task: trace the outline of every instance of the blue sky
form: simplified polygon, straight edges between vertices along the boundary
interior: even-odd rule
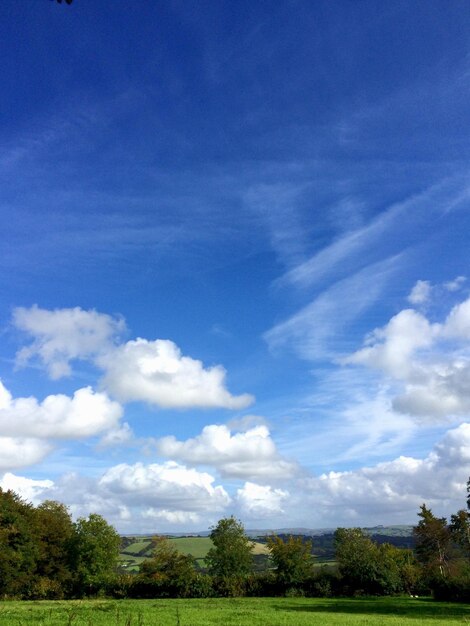
[[[413,523],[419,505],[424,501],[443,516],[463,506],[470,467],[470,123],[470,7],[467,2],[390,3],[331,1],[301,2],[113,2],[111,9],[91,0],[74,0],[73,5],[37,0],[21,3],[5,0],[0,5],[1,98],[0,103],[0,379],[0,484],[35,502],[48,498],[66,502],[75,516],[102,513],[122,532],[201,530],[232,512],[249,527],[332,526]]]

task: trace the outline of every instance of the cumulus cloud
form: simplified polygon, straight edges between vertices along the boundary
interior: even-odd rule
[[[109,350],[117,336],[125,330],[125,321],[92,310],[86,311],[78,307],[65,309],[47,310],[34,305],[30,308],[19,307],[13,310],[13,323],[16,327],[34,338],[33,343],[21,349],[17,354],[17,365],[26,365],[33,357],[38,357],[45,367],[52,379],[58,379],[71,374],[70,361],[76,359],[87,359],[105,350]]]
[[[283,513],[282,502],[290,496],[289,492],[281,489],[274,489],[270,486],[266,485],[261,485],[247,481],[242,488],[237,490],[237,500],[241,508],[243,514],[251,518],[261,518]]]
[[[412,289],[407,299],[412,304],[417,305],[427,303],[430,297],[432,288],[430,282],[422,280],[418,280]]]
[[[173,462],[159,464],[121,464],[109,467],[101,476],[96,477],[70,473],[51,481],[37,481],[7,473],[0,484],[13,488],[29,500],[32,496],[36,501],[50,499],[57,500],[67,505],[75,518],[88,515],[92,512],[102,515],[122,532],[160,532],[164,529],[170,530],[176,524],[187,526],[201,523],[205,526],[215,522],[225,511],[232,501],[223,486],[214,484],[215,478],[207,473],[198,471]]]
[[[4,471],[28,466],[39,462],[45,458],[52,450],[52,446],[46,442],[32,438],[14,437],[8,437],[0,436],[0,471]]]
[[[433,327],[423,315],[411,309],[406,309],[395,315],[384,328],[376,329],[366,340],[366,346],[345,359],[342,363],[359,364],[382,370],[393,377],[400,379],[407,378],[413,375],[415,366],[411,358],[418,349],[430,347],[437,332],[437,326]]]
[[[34,504],[39,504],[42,499],[42,494],[53,487],[54,485],[53,481],[47,479],[45,480],[36,480],[15,475],[7,471],[0,480],[0,488],[5,491],[12,490],[23,499]]]
[[[19,366],[25,365],[35,358],[44,365],[52,379],[57,379],[71,374],[71,361],[78,359],[89,361],[105,372],[100,385],[122,402],[142,401],[166,408],[217,407],[231,409],[241,409],[253,402],[254,398],[249,394],[233,395],[225,387],[226,371],[221,365],[207,367],[199,360],[183,355],[177,345],[171,341],[159,339],[152,341],[140,338],[126,343],[118,343],[119,336],[125,329],[125,321],[92,310],[88,311],[77,308],[50,311],[34,306],[30,308],[18,308],[14,310],[13,325],[33,337],[33,342],[17,352],[16,361]]]
[[[421,418],[430,417],[436,419],[470,415],[470,298],[453,307],[443,323],[432,323],[423,315],[411,309],[403,310],[393,317],[385,327],[375,330],[366,340],[364,347],[342,361],[346,364],[360,364],[380,371],[401,385],[393,400],[393,409]]]
[[[253,401],[253,397],[247,394],[233,396],[225,388],[225,370],[220,365],[205,369],[202,362],[182,355],[180,350],[172,341],[166,340],[149,341],[139,338],[123,345],[100,357],[98,363],[106,371],[102,383],[114,396],[124,402],[136,400],[144,401],[168,408],[208,407],[222,407],[232,409],[244,408]]]
[[[157,440],[156,444],[158,452],[163,456],[194,464],[214,466],[224,476],[235,478],[248,478],[262,480],[291,478],[298,470],[297,465],[282,458],[277,451],[266,425],[258,425],[244,432],[232,433],[226,425],[209,425],[204,428],[199,436],[183,441],[179,441],[173,436],[164,437]]]
[[[0,381],[0,436],[62,439],[67,438],[73,439],[93,436],[109,429],[116,428],[122,415],[122,408],[117,402],[111,401],[105,393],[96,393],[89,387],[77,390],[71,397],[61,394],[47,396],[41,403],[34,397],[14,399]]]
[[[118,446],[126,443],[132,440],[133,436],[133,432],[127,421],[121,425],[106,432],[104,436],[100,439],[100,447]]]
[[[305,506],[315,505],[326,520],[340,519],[362,524],[384,523],[384,519],[407,523],[414,520],[419,506],[424,502],[435,508],[439,514],[447,514],[463,507],[466,493],[465,485],[470,471],[470,423],[463,423],[458,427],[447,432],[441,440],[424,459],[419,459],[402,456],[394,460],[380,463],[375,466],[362,468],[352,471],[326,473],[316,478],[304,479],[302,498]]]
[[[147,509],[151,507],[158,507],[166,510],[189,511],[195,512],[208,511],[222,511],[230,502],[230,498],[222,486],[214,486],[214,477],[207,473],[198,471],[172,461],[161,464],[153,464],[145,465],[139,462],[133,465],[120,464],[107,470],[98,482],[98,486],[119,497],[127,504],[145,504]]]
[[[419,458],[406,456],[349,471],[332,471],[316,477],[304,475],[293,477],[285,489],[249,481],[236,488],[233,500],[223,485],[217,485],[213,476],[174,462],[159,464],[122,464],[111,467],[99,478],[68,474],[53,482],[33,480],[7,473],[0,482],[1,488],[12,488],[25,498],[36,500],[53,499],[65,502],[75,517],[95,512],[104,516],[122,532],[160,532],[173,529],[176,523],[186,530],[206,528],[231,509],[253,524],[257,519],[272,528],[303,525],[310,528],[333,526],[362,525],[367,526],[386,523],[414,523],[420,504],[426,502],[439,515],[449,515],[465,505],[466,482],[470,473],[470,423],[464,423],[446,432],[426,456]]]
[[[171,524],[175,524],[179,525],[184,524],[194,524],[201,521],[201,515],[199,514],[187,511],[172,510],[161,510],[153,508],[148,508],[142,512],[142,517],[146,519],[158,521],[162,520]]]

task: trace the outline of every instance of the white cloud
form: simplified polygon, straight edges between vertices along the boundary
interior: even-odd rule
[[[247,394],[233,396],[225,388],[225,370],[219,365],[205,369],[201,361],[182,355],[178,347],[172,342],[168,340],[147,341],[146,339],[139,338],[123,345],[100,357],[98,363],[105,371],[102,385],[121,401],[145,401],[165,408],[212,407],[220,407],[232,409],[244,408],[253,401],[253,397]]]
[[[437,326],[433,327],[423,315],[411,309],[406,309],[394,316],[384,328],[376,329],[366,340],[366,346],[342,361],[346,364],[360,364],[381,370],[398,379],[408,378],[412,376],[415,368],[411,358],[418,349],[430,347],[437,332]]]
[[[54,485],[53,481],[47,479],[45,480],[36,480],[15,475],[7,471],[0,480],[0,488],[5,491],[12,490],[23,499],[36,505],[40,503],[42,494],[49,489],[51,489]]]
[[[446,289],[451,292],[459,291],[467,280],[465,276],[458,276],[453,280],[445,283],[444,285],[445,289]]]
[[[289,492],[281,489],[274,489],[270,486],[257,484],[250,482],[246,482],[242,488],[237,490],[237,500],[243,513],[251,518],[262,518],[283,513],[282,502],[290,496]]]
[[[427,303],[430,297],[432,288],[430,282],[422,280],[418,280],[412,289],[407,299],[412,304],[417,305]]]
[[[258,520],[272,528],[292,526],[318,527],[396,523],[414,523],[420,504],[426,502],[439,515],[448,515],[465,506],[466,482],[470,473],[470,423],[463,423],[457,427],[447,431],[429,453],[421,459],[406,456],[349,471],[331,471],[316,477],[301,476],[292,478],[287,487],[282,489],[249,481],[237,489],[233,501],[222,485],[214,485],[214,478],[206,472],[199,472],[174,462],[162,464],[123,464],[111,467],[99,478],[68,474],[54,481],[38,481],[11,474],[4,476],[1,487],[13,488],[27,498],[59,500],[67,504],[75,517],[97,512],[104,516],[122,532],[168,532],[177,524],[185,530],[206,528],[227,513],[228,506],[233,507],[252,524]]]
[[[284,274],[277,282],[281,285],[291,285],[303,289],[318,285],[327,280],[337,280],[358,271],[375,262],[385,255],[397,255],[410,244],[416,245],[419,239],[425,237],[428,231],[422,227],[428,223],[431,215],[443,215],[468,197],[466,188],[462,191],[461,181],[457,177],[445,180],[427,189],[420,194],[412,196],[403,202],[393,205],[372,219],[368,224],[342,235],[332,243]],[[406,219],[407,227],[406,232],[403,228],[403,219]]]
[[[423,315],[411,309],[404,310],[393,317],[385,327],[375,330],[367,339],[364,347],[342,361],[346,364],[360,364],[380,371],[402,386],[393,400],[393,409],[421,418],[428,417],[436,419],[470,415],[470,298],[452,308],[444,323],[432,323]]]
[[[446,515],[464,506],[467,479],[470,472],[470,423],[464,423],[448,432],[424,460],[402,456],[394,460],[351,471],[326,473],[316,478],[306,479],[303,483],[303,492],[301,496],[305,507],[314,506],[327,522],[337,520],[336,524],[343,523],[362,524],[369,525],[379,523],[409,523],[414,520],[420,504],[424,502],[436,509],[436,513]]]
[[[72,397],[60,394],[47,396],[40,404],[35,397],[13,399],[0,381],[0,436],[60,439],[68,438],[72,439],[90,437],[110,429],[116,428],[122,415],[122,408],[118,403],[110,400],[106,394],[94,392],[90,387],[83,388],[76,391]]]
[[[18,328],[34,338],[33,344],[21,349],[17,354],[17,364],[21,366],[26,364],[36,356],[43,363],[52,379],[57,379],[71,374],[70,361],[74,359],[86,359],[112,347],[114,338],[125,330],[125,321],[92,310],[86,311],[78,307],[66,309],[57,309],[52,311],[40,308],[35,305],[30,308],[19,307],[13,310],[13,324]]]
[[[149,464],[137,463],[133,465],[121,464],[108,469],[100,479],[97,486],[121,499],[127,505],[137,505],[172,510],[179,510],[196,512],[215,511],[222,511],[230,502],[230,498],[223,487],[213,485],[215,479],[210,474],[186,467],[171,461],[163,464]]]
[[[193,524],[201,522],[201,515],[193,512],[174,510],[163,510],[152,508],[148,508],[142,512],[142,518],[158,521],[162,520],[171,524]]]
[[[101,476],[94,477],[73,473],[66,474],[53,481],[31,481],[31,489],[36,489],[36,500],[54,499],[62,502],[68,506],[74,518],[88,515],[92,512],[102,515],[122,532],[154,532],[171,531],[175,524],[182,524],[186,527],[201,523],[205,528],[223,515],[228,505],[233,501],[222,486],[214,484],[215,480],[210,474],[198,471],[173,462],[162,464],[121,464],[109,467]],[[29,479],[13,475],[8,478],[10,485],[17,485],[26,489],[30,483]]]
[[[453,307],[453,308],[449,314],[442,329],[442,334],[444,337],[460,339],[466,340],[470,340],[470,297],[467,300]]]
[[[106,447],[117,446],[122,445],[132,440],[133,436],[133,432],[127,421],[121,425],[108,431],[101,439],[99,443],[99,447]]]
[[[119,334],[125,330],[125,321],[94,311],[85,311],[79,308],[47,310],[34,306],[28,309],[20,308],[14,309],[13,320],[14,325],[34,338],[33,343],[17,352],[17,365],[25,365],[36,357],[46,368],[52,380],[71,374],[71,361],[78,359],[89,361],[104,371],[102,387],[123,402],[142,401],[166,408],[217,407],[231,409],[244,408],[254,401],[253,395],[245,394],[234,396],[225,387],[226,370],[220,365],[206,368],[201,361],[185,356],[172,341],[159,339],[152,341],[140,338],[120,345],[115,345]]]
[[[32,438],[10,437],[0,436],[0,471],[4,471],[32,465],[39,462],[52,451],[52,446],[46,442]]]
[[[214,466],[224,476],[236,478],[248,478],[260,480],[279,479],[286,479],[292,477],[298,470],[297,465],[282,458],[277,451],[268,429],[265,425],[256,426],[246,431],[233,434],[226,425],[208,425],[197,437],[183,441],[179,441],[173,436],[163,437],[156,442],[158,452],[163,456],[194,464]]]
[[[369,266],[344,280],[338,282],[318,296],[315,300],[285,321],[278,324],[263,335],[271,350],[286,345],[297,352],[300,357],[310,360],[317,360],[326,357],[330,358],[338,352],[343,350],[342,331],[379,299],[386,284],[399,263],[401,257],[393,257],[374,265]]]

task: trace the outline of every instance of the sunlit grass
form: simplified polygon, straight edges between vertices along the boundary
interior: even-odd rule
[[[319,624],[323,626],[350,625],[401,625],[405,626],[470,624],[470,606],[462,604],[440,603],[427,599],[395,598],[330,599],[288,598],[238,598],[234,599],[150,600],[105,600],[49,602],[0,602],[0,624],[15,626],[31,625],[46,626],[208,626],[299,626]]]

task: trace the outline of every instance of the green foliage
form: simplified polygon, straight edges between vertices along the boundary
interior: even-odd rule
[[[432,578],[438,575],[444,578],[448,573],[448,566],[451,549],[451,535],[445,518],[438,518],[433,515],[432,511],[423,504],[420,508],[418,515],[420,519],[418,524],[414,529],[414,533],[416,541],[416,554],[419,561],[421,563],[428,578]]]
[[[237,595],[236,591],[238,583],[237,579],[247,575],[252,570],[253,564],[253,559],[252,552],[253,544],[246,535],[242,523],[232,516],[230,517],[221,519],[212,529],[210,537],[214,545],[209,551],[206,557],[206,561],[210,573],[223,581],[228,591],[230,586],[233,588],[233,594],[226,593],[228,595]],[[234,577],[234,582],[229,584],[228,579]]]
[[[460,574],[451,576],[446,578],[440,578],[434,581],[433,582],[433,594],[435,599],[439,600],[470,603],[470,571],[467,571]]]
[[[312,543],[311,541],[304,542],[302,537],[294,537],[290,536],[285,540],[277,536],[268,537],[268,547],[270,551],[272,561],[276,569],[276,575],[278,582],[287,589],[294,586],[300,586],[307,579],[313,575],[313,565],[311,553]]]
[[[72,548],[74,533],[74,526],[68,509],[61,503],[49,500],[44,502],[36,508],[36,520],[39,538],[39,555],[36,567],[39,578],[35,590],[35,596],[39,598],[61,598],[68,592],[72,581]]]
[[[4,596],[18,597],[31,596],[34,585],[36,566],[39,555],[39,550],[35,520],[34,507],[21,499],[18,495],[11,491],[4,492],[0,488],[0,594]]]
[[[452,540],[459,549],[463,557],[470,560],[470,512],[462,509],[451,516],[451,521],[449,527]]]
[[[143,562],[140,569],[140,575],[136,584],[142,583],[150,587],[159,588],[159,596],[186,597],[190,594],[191,586],[196,574],[194,567],[194,560],[191,556],[180,553],[175,546],[166,537],[158,536],[154,538],[155,547],[151,558]]]
[[[351,592],[361,592],[369,594],[382,594],[387,595],[412,590],[419,576],[413,556],[409,550],[404,550],[388,544],[377,545],[358,528],[352,529],[339,528],[335,533],[336,555],[345,590]]]
[[[119,555],[120,543],[120,537],[116,531],[104,518],[97,514],[90,514],[88,518],[79,518],[75,524],[75,531],[73,539],[73,548],[74,568],[76,573],[79,593],[84,592],[89,594],[97,592],[109,583],[116,573]]]

